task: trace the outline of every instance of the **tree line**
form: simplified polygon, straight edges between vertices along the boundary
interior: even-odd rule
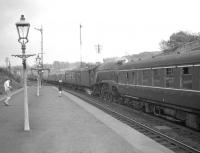
[[[183,31],[179,31],[179,32],[174,33],[170,36],[169,40],[162,40],[159,44],[161,50],[164,51],[174,51],[178,48],[183,46],[185,44],[195,41],[200,40],[200,33],[191,33]]]

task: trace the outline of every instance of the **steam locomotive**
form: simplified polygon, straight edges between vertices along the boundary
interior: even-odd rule
[[[65,72],[65,74],[57,75],[50,75],[45,81],[56,84],[59,79],[63,79],[63,85],[69,87],[76,89],[81,89],[90,90],[92,95],[100,96],[108,102],[115,102],[126,105],[135,109],[171,120],[184,123],[188,127],[198,130],[200,130],[200,51],[192,51],[188,53],[166,55],[125,63],[121,62],[113,63],[106,63],[90,68],[83,68]]]

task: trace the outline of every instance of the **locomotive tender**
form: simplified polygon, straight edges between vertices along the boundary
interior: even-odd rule
[[[98,95],[109,101],[114,101],[120,103],[124,103],[130,107],[158,116],[173,120],[184,122],[186,126],[195,129],[200,130],[200,51],[195,51],[188,53],[166,55],[122,64],[112,64],[106,63],[90,69],[83,69],[70,71],[66,71],[64,76],[62,76],[64,85],[74,88],[86,88],[91,90],[93,95]],[[52,78],[51,81],[55,81]]]

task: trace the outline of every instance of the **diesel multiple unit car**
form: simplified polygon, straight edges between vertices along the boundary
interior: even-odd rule
[[[88,69],[88,68],[70,71],[66,71],[62,78],[65,85],[74,88],[90,89],[93,95],[98,95],[107,100],[125,104],[136,109],[172,120],[185,123],[184,124],[188,127],[195,129],[200,130],[200,52],[196,51],[195,52],[167,55],[141,60],[135,61],[123,64],[121,63],[112,63],[114,64],[107,63]]]

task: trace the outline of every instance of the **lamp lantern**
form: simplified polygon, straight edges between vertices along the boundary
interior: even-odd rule
[[[30,23],[26,22],[25,19],[24,15],[21,15],[20,21],[16,23],[16,26],[19,38],[18,41],[19,42],[22,44],[26,44],[28,41],[28,36],[30,25]]]

